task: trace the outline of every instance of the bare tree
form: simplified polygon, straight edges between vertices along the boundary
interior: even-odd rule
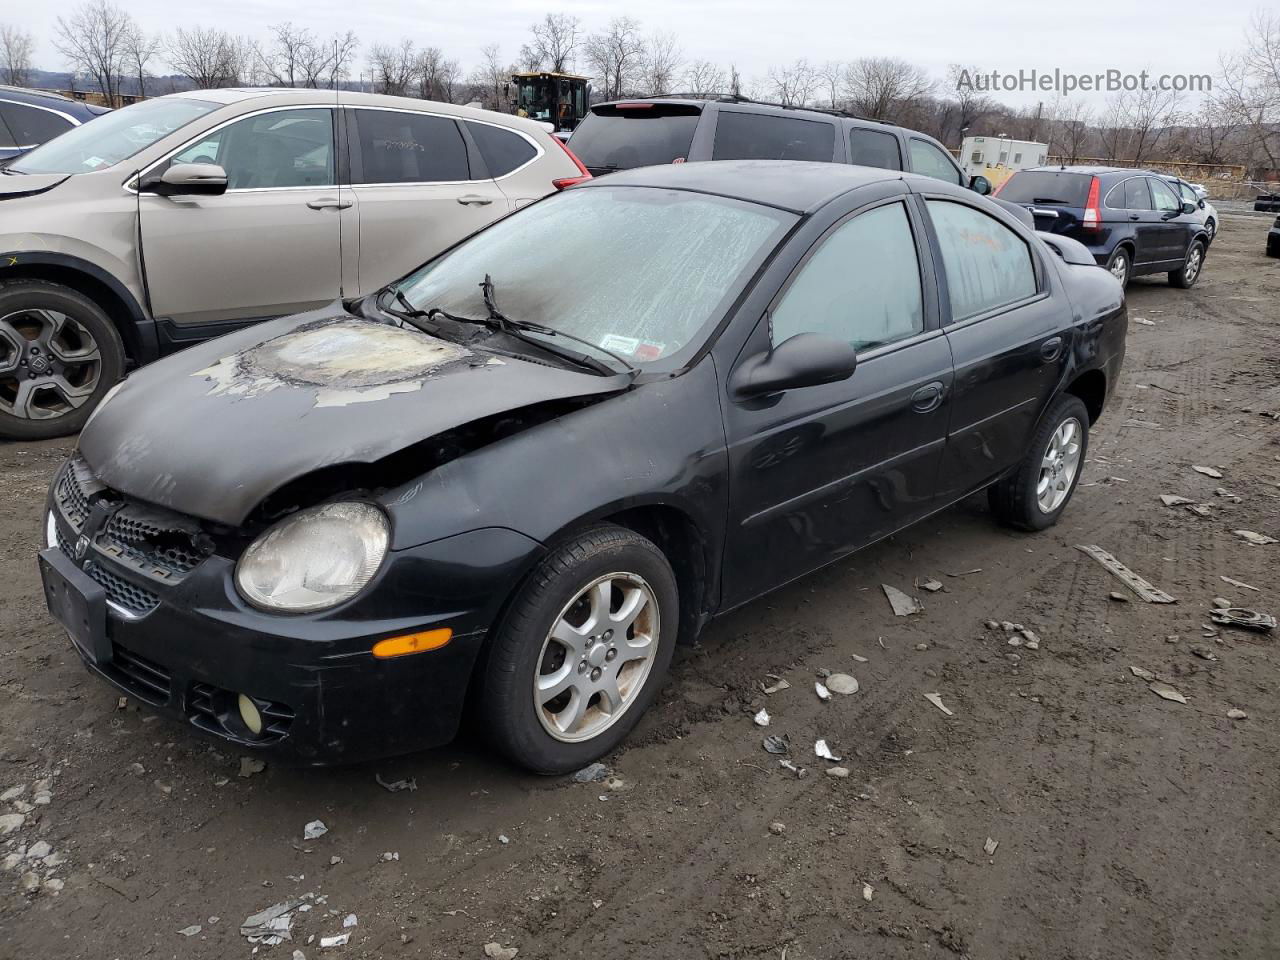
[[[1177,110],[1182,94],[1171,90],[1140,89],[1117,93],[1108,102],[1102,135],[1109,159],[1127,159],[1138,165],[1148,159],[1162,138],[1166,136],[1177,119]]]
[[[261,51],[259,66],[272,85],[279,86],[316,88],[336,85],[346,74],[360,44],[352,31],[323,40],[315,36],[309,28],[296,26],[287,21],[269,27],[270,37],[269,45]]]
[[[149,64],[161,55],[164,46],[162,38],[158,35],[148,35],[134,24],[124,41],[123,61],[137,86],[138,97],[146,97],[146,82],[149,75]]]
[[[603,95],[607,99],[616,99],[635,84],[644,55],[645,47],[640,31],[640,23],[629,16],[613,17],[605,30],[588,37],[585,47],[587,60],[601,82]]]
[[[135,28],[131,15],[108,0],[89,0],[75,10],[68,20],[58,16],[55,26],[54,46],[70,63],[73,69],[88,78],[97,86],[108,103],[114,105],[119,101],[119,85],[124,63],[126,41]]]
[[[1064,163],[1077,163],[1082,157],[1089,134],[1092,111],[1087,101],[1079,99],[1069,104],[1064,102],[1055,104],[1051,112],[1052,120],[1047,138],[1049,153],[1061,157]]]
[[[729,74],[728,78],[729,88],[729,93],[731,96],[738,97],[742,95],[742,87],[741,76],[735,64],[731,64],[729,68]]]
[[[955,122],[961,133],[977,125],[980,120],[995,108],[994,102],[988,97],[979,92],[972,84],[964,81],[980,71],[976,68],[952,63],[948,68],[947,81],[958,110]]]
[[[698,94],[725,93],[726,85],[725,72],[718,65],[706,60],[698,60],[691,63],[685,71],[683,82],[688,91]]]
[[[815,86],[823,91],[825,105],[833,109],[840,109],[840,93],[844,82],[845,65],[838,61],[826,61],[820,66],[814,69]]]
[[[1252,18],[1246,30],[1246,41],[1243,51],[1221,58],[1222,73],[1213,100],[1221,111],[1240,127],[1240,134],[1249,153],[1251,166],[1269,171],[1280,168],[1280,14],[1259,10]]]
[[[462,71],[459,62],[455,59],[444,60],[439,68],[437,85],[439,93],[438,99],[448,103],[457,103],[461,92]]]
[[[239,81],[237,39],[225,32],[214,28],[196,26],[189,28],[178,28],[168,46],[168,59],[173,69],[200,89],[208,89],[229,86]]]
[[[771,95],[785,106],[802,106],[810,100],[819,81],[817,74],[804,59],[799,59],[789,66],[768,68],[767,82]]]
[[[514,71],[511,65],[504,64],[498,44],[489,44],[481,49],[482,62],[474,68],[471,75],[471,84],[475,88],[476,98],[485,106],[491,109],[502,109],[504,105],[504,92]]]
[[[845,74],[845,91],[856,112],[873,119],[890,120],[901,114],[905,106],[932,93],[933,84],[923,70],[903,60],[887,57],[869,57],[856,60],[849,64]]]
[[[677,38],[672,32],[655,32],[645,42],[640,72],[641,76],[640,85],[649,95],[657,96],[672,93],[682,61],[682,55]]]
[[[542,20],[531,26],[532,40],[521,49],[522,65],[532,70],[544,67],[552,72],[564,73],[572,66],[575,52],[579,44],[580,21],[577,17],[564,13],[547,13]]]
[[[32,68],[32,57],[35,43],[32,34],[10,25],[0,25],[0,81],[11,86],[29,86]]]
[[[418,64],[418,56],[412,40],[406,38],[397,46],[377,44],[370,49],[370,64],[375,92],[398,96],[407,96],[414,79]]]

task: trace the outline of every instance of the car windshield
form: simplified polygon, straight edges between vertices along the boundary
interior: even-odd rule
[[[84,173],[112,166],[130,157],[193,120],[218,108],[218,103],[182,98],[163,97],[142,102],[98,117],[57,137],[23,156],[8,167],[15,172],[31,174],[43,173],[64,174]]]
[[[590,342],[637,365],[657,362],[696,349],[796,217],[769,207],[716,196],[658,188],[593,186],[560,193],[501,221],[405,279],[398,288],[415,308],[484,319],[489,315],[480,285],[488,274],[492,279],[496,306],[511,320],[536,323]]]

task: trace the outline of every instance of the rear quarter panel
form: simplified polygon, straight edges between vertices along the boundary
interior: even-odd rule
[[[1095,370],[1102,372],[1106,378],[1106,401],[1112,396],[1119,378],[1125,355],[1128,321],[1124,290],[1109,272],[1096,266],[1067,264],[1050,252],[1047,258],[1057,272],[1072,307],[1072,318],[1075,329],[1071,359],[1064,372],[1064,389],[1084,373]]]

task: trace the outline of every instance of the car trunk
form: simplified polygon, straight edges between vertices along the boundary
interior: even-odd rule
[[[1034,218],[1037,230],[1049,233],[1074,236],[1080,233],[1089,199],[1090,189],[1094,179],[1091,175],[1061,171],[1035,171],[1018,171],[996,192],[1000,199],[1018,204],[1029,210]]]
[[[644,101],[594,106],[569,140],[569,147],[593,176],[637,167],[682,162],[687,159],[701,111],[700,105]]]

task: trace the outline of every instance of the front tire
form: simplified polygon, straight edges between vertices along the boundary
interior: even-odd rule
[[[0,284],[0,440],[43,440],[78,432],[103,396],[125,373],[125,354],[120,335],[107,314],[87,297],[62,285],[36,280],[22,280]]]
[[[1178,270],[1169,272],[1168,276],[1169,282],[1172,286],[1182,289],[1188,289],[1195,285],[1202,271],[1205,253],[1205,245],[1202,241],[1198,240],[1193,242],[1187,253],[1183,266]]]
[[[1217,227],[1215,219],[1209,218],[1206,223],[1205,226],[1210,244],[1216,237],[1216,231]]]
[[[613,750],[623,740],[655,698],[673,655],[679,619],[678,585],[669,562],[655,544],[629,529],[603,524],[570,538],[544,557],[515,598],[495,634],[482,675],[480,714],[495,745],[514,762],[540,774],[561,774],[576,770]]]
[[[989,499],[993,513],[1003,524],[1025,531],[1042,530],[1056,523],[1070,501],[1079,480],[1087,454],[1089,419],[1087,408],[1078,397],[1063,394],[1050,406],[1033,437],[1028,454],[1014,472],[989,488]]]
[[[1126,247],[1118,247],[1113,253],[1108,261],[1106,269],[1121,283],[1122,289],[1127,287],[1132,271],[1132,259]]]

